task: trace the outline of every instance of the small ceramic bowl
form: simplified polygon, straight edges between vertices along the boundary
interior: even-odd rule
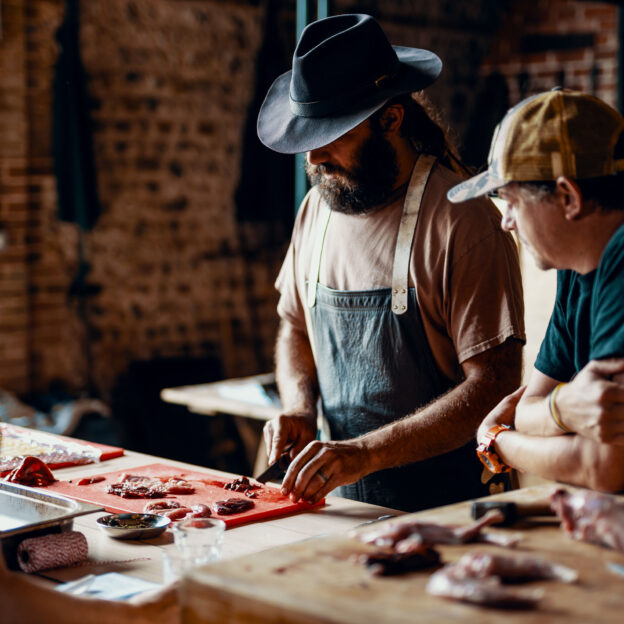
[[[152,538],[162,534],[172,521],[168,518],[154,514],[130,513],[123,513],[103,516],[97,519],[97,524],[105,533],[111,537],[119,539],[134,539],[138,540]]]

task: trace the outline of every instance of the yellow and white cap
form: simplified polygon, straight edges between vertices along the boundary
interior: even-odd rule
[[[624,127],[624,119],[618,112],[596,97],[577,91],[557,89],[527,98],[510,109],[495,130],[488,158],[488,170],[449,189],[447,196],[451,202],[457,203],[490,193],[511,182],[551,181],[562,175],[575,179],[595,178],[614,174],[624,170],[624,159],[615,160],[614,150]]]

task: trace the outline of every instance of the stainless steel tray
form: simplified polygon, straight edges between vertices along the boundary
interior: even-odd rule
[[[7,564],[10,568],[17,569],[16,549],[19,544],[23,539],[44,535],[48,533],[59,532],[71,530],[75,517],[103,510],[102,507],[74,500],[58,494],[39,491],[32,488],[7,482],[0,481],[0,545]]]

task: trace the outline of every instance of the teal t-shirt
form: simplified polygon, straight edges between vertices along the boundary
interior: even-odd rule
[[[534,367],[544,374],[559,381],[567,382],[591,360],[612,357],[624,357],[624,224],[614,234],[606,247],[596,270],[584,275],[568,270],[557,271],[557,291],[554,309]]]

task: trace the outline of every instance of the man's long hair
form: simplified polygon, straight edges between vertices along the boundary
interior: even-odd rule
[[[400,130],[402,136],[409,139],[418,153],[423,153],[438,157],[438,162],[464,176],[474,174],[471,170],[461,162],[456,149],[443,122],[441,112],[427,97],[423,92],[414,92],[401,95],[391,99],[378,111],[371,116],[371,121],[378,124],[380,119],[387,107],[398,103],[405,109],[404,118]]]

